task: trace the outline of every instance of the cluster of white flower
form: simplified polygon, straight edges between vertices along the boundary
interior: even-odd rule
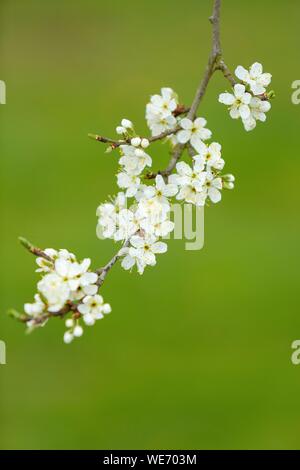
[[[234,179],[233,175],[221,175],[220,172],[224,167],[225,163],[221,156],[221,145],[215,141],[208,145],[201,141],[194,143],[194,147],[197,153],[193,157],[193,164],[191,166],[184,162],[178,162],[176,166],[177,173],[170,175],[169,180],[179,186],[179,191],[176,197],[177,200],[183,200],[188,203],[198,206],[204,206],[208,198],[214,203],[221,201],[221,190],[224,188],[229,189],[233,189],[234,185]],[[231,183],[228,187],[228,177]]]
[[[121,265],[124,269],[129,270],[135,266],[141,275],[147,265],[153,266],[156,262],[156,254],[167,252],[167,245],[159,239],[165,237],[173,231],[174,223],[170,220],[171,198],[200,206],[204,205],[208,198],[213,202],[220,201],[222,188],[232,189],[234,180],[232,175],[221,175],[220,172],[223,168],[225,163],[221,156],[221,145],[215,142],[207,145],[204,142],[211,138],[212,132],[206,127],[207,121],[200,116],[193,121],[187,118],[178,116],[175,118],[173,114],[178,105],[177,96],[171,88],[162,88],[161,95],[154,95],[146,106],[146,119],[152,134],[156,135],[169,129],[173,129],[177,142],[181,144],[189,144],[197,154],[192,157],[193,167],[184,162],[179,162],[176,167],[177,173],[172,174],[165,178],[159,174],[155,177],[154,184],[149,183],[149,179],[144,178],[143,171],[150,168],[152,164],[151,156],[144,150],[150,146],[149,140],[136,135],[132,122],[126,119],[122,120],[121,125],[117,129],[117,133],[121,133],[128,143],[116,146],[120,153],[119,163],[122,168],[117,175],[117,185],[124,191],[118,193],[116,197],[109,202],[101,204],[97,209],[98,222],[97,227],[97,234],[99,238],[108,238],[118,241],[122,241],[124,245],[119,252],[119,256],[123,257]]]
[[[157,241],[159,237],[165,236],[174,229],[174,223],[169,220],[170,207],[169,198],[175,195],[178,189],[176,185],[165,183],[162,175],[157,175],[155,181],[155,185],[147,186],[143,184],[139,184],[135,187],[135,191],[127,191],[127,194],[120,192],[112,202],[101,204],[97,210],[98,221],[97,230],[97,234],[99,238],[110,238],[116,241],[130,242],[128,246],[122,248],[118,254],[125,257],[122,262],[123,269],[131,269],[136,263],[139,274],[142,274],[146,265],[154,265],[156,261],[154,254],[164,253],[167,249],[167,244]],[[131,205],[127,208],[128,201],[134,193],[134,199]]]
[[[271,109],[271,105],[269,99],[272,95],[273,91],[268,94],[266,88],[271,82],[272,75],[268,73],[263,73],[263,66],[259,63],[255,63],[251,66],[249,71],[242,66],[238,66],[235,71],[235,74],[242,83],[237,83],[233,88],[233,93],[223,93],[219,95],[219,101],[229,107],[230,115],[233,119],[237,119],[241,118],[244,126],[245,130],[249,131],[255,129],[257,120],[263,122],[266,120],[266,113]]]
[[[57,251],[53,249],[45,249],[44,252],[47,257],[38,257],[36,260],[38,267],[36,271],[43,275],[37,286],[38,293],[34,297],[35,302],[24,304],[24,311],[31,318],[27,322],[27,326],[31,329],[37,326],[43,326],[46,322],[48,318],[48,314],[58,315],[64,310],[68,312],[70,305],[76,306],[76,310],[81,314],[83,320],[86,325],[92,325],[96,319],[101,318],[96,316],[92,306],[97,304],[97,306],[101,305],[103,313],[110,313],[110,308],[109,304],[103,304],[103,300],[101,296],[97,295],[98,288],[97,284],[98,276],[96,273],[89,271],[91,261],[88,257],[79,263],[74,254],[64,249]],[[68,330],[63,338],[67,344],[75,337],[81,336],[83,332],[82,328],[79,324],[79,319],[75,320],[72,318],[67,320],[67,326],[72,329]]]
[[[159,96],[158,94],[151,96],[150,102],[146,106],[146,120],[149,128],[153,136],[156,136],[167,130],[174,129],[177,123],[174,113],[178,105],[178,98],[175,92],[170,88],[161,88],[161,93]]]

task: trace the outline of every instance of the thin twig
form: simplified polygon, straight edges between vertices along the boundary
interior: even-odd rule
[[[231,72],[228,67],[225,63],[223,59],[220,59],[218,63],[215,68],[215,70],[219,70],[222,71],[223,74],[226,79],[229,80],[229,81],[233,88],[237,82],[234,78]]]
[[[101,287],[108,273],[111,269],[121,257],[120,253],[119,255],[120,251],[119,249],[118,251],[107,264],[103,267],[97,270],[96,273],[99,275],[96,284],[100,287]],[[125,244],[124,243],[123,248],[125,248],[129,246],[129,240],[127,240]]]
[[[53,262],[52,258],[46,254],[43,250],[32,245],[28,240],[23,237],[19,237],[19,240],[22,245],[30,252],[36,256],[41,257],[45,259],[50,262]]]
[[[122,145],[129,145],[131,142],[131,138],[129,138],[121,140],[116,140],[106,137],[95,134],[90,134],[89,132],[88,137],[99,142],[111,144],[112,149],[113,148],[117,148],[121,146]],[[146,139],[151,143],[160,140],[161,140],[173,134],[178,132],[180,130],[180,126],[176,126],[175,128],[169,129],[165,131],[158,135],[149,137]]]
[[[88,137],[99,142],[111,144],[111,148],[117,148],[122,145],[127,145],[131,143],[131,138],[117,140],[95,134],[88,133]],[[180,130],[180,126],[176,126],[173,128],[169,129],[159,134],[154,136],[146,137],[150,143],[160,140],[162,140],[167,137],[173,134],[178,132]],[[178,105],[176,109],[172,112],[175,117],[186,114],[190,111],[190,108],[183,105]]]

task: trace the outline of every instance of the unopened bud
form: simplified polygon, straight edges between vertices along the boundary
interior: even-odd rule
[[[64,337],[64,341],[66,344],[70,344],[73,340],[73,334],[67,331],[66,333],[65,331]]]
[[[130,120],[126,119],[122,119],[121,124],[124,128],[128,129],[132,129],[133,128],[133,124]]]
[[[135,147],[139,147],[141,143],[141,138],[139,137],[135,137],[131,139],[131,145]]]
[[[143,148],[147,148],[149,145],[149,140],[145,138],[144,137],[141,141],[141,147]]]
[[[73,333],[73,335],[76,337],[81,337],[83,334],[83,328],[79,325],[78,325],[74,328]]]
[[[109,314],[111,312],[111,308],[110,304],[107,303],[103,305],[103,313],[105,314]]]
[[[117,134],[121,135],[125,133],[126,133],[126,128],[121,126],[117,126],[116,130]]]
[[[72,328],[74,326],[74,322],[73,319],[70,318],[66,320],[65,325],[67,328]]]

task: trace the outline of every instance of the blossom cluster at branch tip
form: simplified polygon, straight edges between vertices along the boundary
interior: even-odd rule
[[[207,142],[212,137],[212,133],[207,127],[207,121],[201,117],[192,120],[186,117],[174,116],[173,114],[178,105],[178,99],[176,93],[170,88],[161,88],[161,95],[152,95],[150,102],[146,106],[146,119],[153,136],[170,129],[174,129],[173,139],[178,143],[191,146],[196,154],[191,160],[192,166],[182,161],[177,163],[175,172],[167,177],[158,174],[152,184],[144,177],[143,172],[148,171],[152,164],[152,159],[148,152],[150,141],[136,134],[133,125],[130,121],[130,140],[128,131],[123,133],[129,143],[119,145],[116,150],[120,152],[119,162],[120,168],[117,174],[117,184],[121,191],[109,201],[100,204],[97,210],[98,223],[96,232],[99,238],[107,238],[124,243],[118,254],[122,259],[121,264],[125,270],[131,270],[134,266],[141,275],[147,266],[154,266],[156,262],[156,255],[167,252],[167,244],[160,240],[169,235],[174,229],[174,224],[170,219],[171,206],[173,198],[180,201],[198,206],[202,206],[210,200],[215,203],[220,201],[222,189],[232,189],[234,185],[234,177],[228,174],[226,178],[221,174],[225,163],[221,155],[221,145],[216,142]],[[121,125],[125,128],[123,119]]]
[[[176,199],[199,206],[204,206],[208,200],[214,203],[220,202],[222,196],[221,193],[222,189],[233,189],[234,185],[234,179],[233,175],[229,175],[231,185],[227,184],[227,178],[220,173],[224,168],[225,162],[221,156],[221,145],[215,141],[208,145],[201,141],[196,147],[197,154],[193,156],[192,166],[184,162],[177,162],[176,167],[177,173],[170,175],[169,180],[179,186],[179,190]]]
[[[269,99],[274,92],[267,93],[267,87],[271,84],[272,75],[269,73],[263,73],[263,68],[261,64],[256,62],[250,67],[249,71],[240,65],[235,69],[235,74],[241,82],[234,85],[233,89],[233,93],[226,92],[219,95],[219,102],[228,106],[229,108],[230,115],[233,119],[237,119],[241,118],[246,131],[252,131],[256,126],[257,121],[266,122],[266,113],[272,108]]]
[[[37,257],[36,261],[38,268],[35,270],[40,273],[42,277],[37,284],[37,294],[35,294],[33,303],[25,303],[24,308],[25,313],[28,317],[26,323],[29,330],[39,326],[44,326],[50,316],[61,315],[71,313],[76,318],[69,318],[65,321],[68,329],[64,336],[64,341],[69,344],[74,337],[79,337],[84,333],[80,321],[81,318],[86,325],[93,325],[96,320],[103,317],[102,313],[110,313],[111,309],[109,304],[105,304],[102,297],[98,295],[97,274],[89,270],[91,261],[88,257],[79,263],[74,254],[64,249],[58,250],[47,248],[43,252],[47,257]]]

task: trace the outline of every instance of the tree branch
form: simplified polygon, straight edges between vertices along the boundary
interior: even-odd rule
[[[108,273],[111,269],[121,257],[122,255],[119,254],[120,250],[118,250],[118,251],[105,266],[97,270],[96,272],[99,276],[97,282],[97,284],[100,288],[104,282],[106,277]],[[129,246],[129,240],[127,240],[125,244],[124,243],[123,248],[125,248]]]
[[[204,96],[210,80],[214,73],[218,69],[218,65],[221,61],[222,53],[220,38],[220,14],[221,0],[214,0],[213,13],[209,19],[212,24],[212,46],[207,65],[202,79],[197,90],[193,101],[187,116],[188,119],[194,120],[196,116],[199,106]],[[187,144],[182,144],[178,143],[175,147],[168,165],[165,170],[162,170],[156,173],[150,173],[146,175],[147,179],[155,178],[158,173],[165,177],[169,176],[173,171]],[[231,75],[223,60],[222,63],[227,75],[223,72],[225,77],[230,80]]]
[[[223,74],[225,78],[229,81],[232,87],[234,87],[237,82],[234,78],[231,72],[228,67],[225,63],[223,59],[220,59],[218,63],[215,68],[215,70],[220,70]]]
[[[231,86],[235,86],[236,82],[232,74],[222,58],[222,52],[220,34],[220,18],[221,0],[214,0],[213,11],[212,15],[209,19],[212,25],[212,43],[211,50],[206,68],[202,79],[196,91],[195,97],[190,108],[179,105],[173,114],[176,116],[187,113],[187,118],[191,120],[195,119],[199,106],[204,96],[210,80],[216,70],[220,70],[226,79],[230,82]],[[159,174],[166,178],[172,173],[186,146],[187,145],[178,143],[174,148],[168,165],[165,169],[157,172],[150,172],[145,175],[145,179],[153,179]],[[116,140],[93,134],[89,134],[90,137],[98,141],[111,144],[114,149],[121,145],[130,144],[130,138],[122,140]],[[148,137],[149,142],[153,142],[177,133],[181,129],[179,125],[174,128],[167,130],[157,136]]]
[[[89,132],[88,136],[92,139],[103,143],[107,143],[111,144],[112,148],[117,148],[122,145],[130,145],[131,141],[131,138],[120,140],[116,140],[95,134],[90,134]],[[165,131],[158,135],[149,137],[146,139],[151,143],[160,140],[164,139],[164,138],[177,132],[180,130],[180,126],[176,126],[175,128],[169,129]]]
[[[78,311],[78,303],[70,301],[68,301],[66,305],[62,309],[57,312],[46,312],[42,315],[34,319],[29,315],[25,314],[20,314],[14,310],[10,310],[9,313],[11,316],[20,321],[26,323],[32,320],[34,320],[35,324],[41,324],[46,320],[51,317],[64,317],[67,313],[72,312],[78,318],[82,315]],[[104,282],[107,275],[113,266],[114,266],[121,256],[118,251],[104,267],[100,268],[95,271],[98,276],[96,283],[99,288],[101,287]],[[34,246],[33,244],[23,237],[19,237],[20,243],[31,253],[38,257],[41,257],[54,264],[54,260],[50,257],[41,249]],[[123,247],[124,248],[129,246],[129,240],[127,240]]]
[[[220,14],[221,0],[214,0],[213,13],[210,19],[212,26],[212,45],[207,65],[202,79],[196,91],[194,99],[190,108],[179,105],[173,114],[176,116],[187,113],[187,118],[194,121],[200,104],[204,96],[211,78],[216,70],[220,70],[233,87],[236,82],[222,57],[222,53],[220,37]],[[150,173],[144,177],[149,179],[155,178],[158,173],[166,178],[172,173],[186,146],[187,145],[178,143],[174,148],[168,166],[157,173]],[[81,315],[77,310],[78,304],[69,301],[65,307],[56,313],[47,312],[36,321],[41,323],[52,316],[61,317],[72,311],[74,316],[80,317]],[[121,257],[118,251],[105,266],[97,270],[98,277],[97,284],[100,289],[108,273]],[[22,245],[30,252],[36,256],[42,257],[51,262],[55,262],[42,250],[32,245],[29,241],[22,237],[19,238]],[[121,140],[116,140],[93,134],[89,134],[90,137],[100,142],[111,144],[114,149],[122,145],[130,144],[130,138]],[[156,136],[148,137],[149,142],[157,141],[176,133],[181,129],[179,125],[174,128],[167,130]],[[29,316],[24,314],[17,314],[20,321],[27,322],[33,319]],[[127,241],[123,247],[129,246],[129,241]]]

